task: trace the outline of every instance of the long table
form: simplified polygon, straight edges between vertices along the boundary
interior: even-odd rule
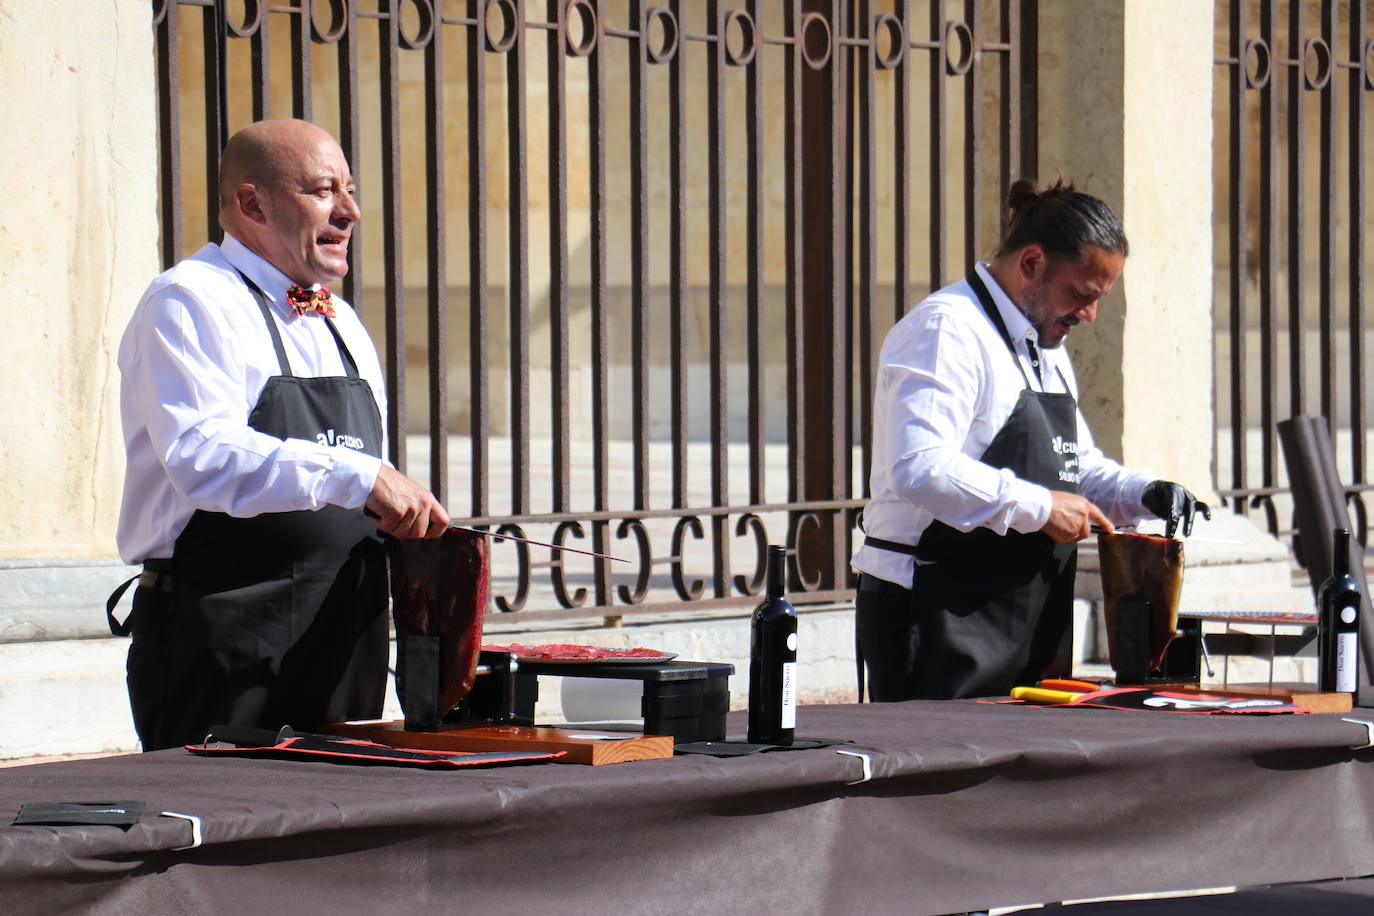
[[[1024,707],[959,701],[803,707],[799,735],[853,739],[852,745],[728,758],[686,756],[597,767],[552,764],[436,771],[238,758],[200,758],[181,750],[0,769],[0,913],[379,912],[419,906],[486,914],[573,914],[701,912],[935,914],[1006,905],[1226,885],[1256,885],[1374,874],[1374,755],[1369,728],[1328,715],[1250,717]],[[7,826],[24,802],[144,799],[148,812],[132,828]],[[161,811],[196,815],[203,823],[202,844],[190,850],[191,824]],[[730,734],[743,732],[743,720],[731,714]]]

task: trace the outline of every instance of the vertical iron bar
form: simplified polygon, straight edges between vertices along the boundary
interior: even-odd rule
[[[894,290],[892,319],[894,324],[904,316],[910,273],[909,229],[910,183],[908,173],[910,166],[910,88],[911,56],[910,38],[913,25],[910,0],[900,0],[898,6],[903,38],[906,43],[900,63],[893,71],[895,81],[894,100]],[[865,469],[871,467],[871,439],[865,438],[863,442]],[[869,493],[868,473],[864,473],[861,495],[867,497]],[[871,391],[863,395],[871,397]]]
[[[1229,72],[1231,107],[1229,115],[1230,146],[1232,167],[1229,200],[1231,230],[1229,255],[1231,272],[1230,279],[1232,462],[1232,488],[1239,489],[1247,485],[1246,425],[1248,420],[1245,401],[1246,359],[1245,335],[1246,331],[1245,296],[1247,268],[1246,169],[1245,83],[1243,70],[1238,67]],[[1240,60],[1244,56],[1245,14],[1246,0],[1238,0],[1232,4],[1230,46],[1232,56]],[[1236,500],[1234,510],[1245,515],[1249,511],[1243,496]]]
[[[946,185],[945,181],[947,161],[945,143],[946,94],[945,73],[945,58],[947,54],[944,29],[945,19],[945,0],[930,0],[930,28],[935,41],[939,41],[939,47],[932,53],[930,61],[930,125],[929,129],[930,167],[930,228],[928,233],[930,249],[930,292],[943,287],[947,255],[945,236]]]
[[[1020,44],[1015,52],[1019,59],[1019,89],[1017,117],[1020,128],[1020,160],[1018,164],[1021,176],[1032,178],[1038,175],[1038,16],[1039,0],[1021,0],[1017,7],[1020,23],[1019,34]]]
[[[257,121],[269,118],[271,113],[270,56],[270,13],[265,10],[259,21],[259,25],[250,40],[250,49],[252,92],[252,121]]]
[[[160,251],[163,270],[169,268],[180,259],[183,245],[182,190],[180,145],[181,125],[179,98],[180,72],[177,6],[174,0],[166,0],[166,11],[156,34],[160,151],[159,169],[160,195],[159,207],[161,218]]]
[[[672,473],[673,507],[680,508],[687,506],[687,428],[688,422],[686,348],[687,317],[686,246],[686,42],[680,39],[670,66],[670,184],[671,205],[670,222],[671,372]],[[685,31],[682,0],[672,0],[672,9],[680,37]]]
[[[426,190],[428,233],[427,246],[428,268],[428,344],[430,447],[430,489],[443,504],[447,505],[449,496],[448,451],[448,304],[446,210],[445,75],[442,42],[444,24],[436,17],[430,42],[425,48]]]
[[[1009,213],[1006,207],[1000,205],[1002,197],[1015,179],[1019,177],[1016,173],[1021,158],[1019,109],[1020,101],[1020,52],[1017,40],[1019,36],[1021,0],[1001,0],[1000,12],[1002,40],[1008,47],[1000,74],[1001,83],[1000,182],[997,190],[999,203],[998,237],[1000,237]]]
[[[633,0],[630,16],[637,26],[638,37],[629,47],[631,210],[631,258],[632,288],[631,315],[632,429],[634,456],[633,481],[633,505],[635,509],[647,509],[649,501],[649,321],[649,287],[648,264],[649,236],[648,213],[648,127],[647,82],[649,51],[649,19],[643,0]]]
[[[1366,330],[1364,297],[1365,233],[1365,99],[1364,80],[1370,76],[1365,70],[1365,35],[1367,16],[1364,0],[1356,0],[1350,4],[1349,41],[1351,59],[1361,63],[1349,71],[1348,152],[1348,243],[1350,395],[1351,479],[1352,484],[1362,484],[1367,480],[1366,443],[1367,408],[1365,390],[1368,367],[1366,361],[1364,335]]]
[[[748,382],[749,502],[756,505],[765,502],[765,417],[763,381],[766,367],[763,272],[764,240],[762,193],[763,169],[763,145],[762,45],[761,40],[746,70],[746,131],[748,183],[747,192],[747,244],[748,258],[747,281]],[[761,37],[762,20],[759,0],[750,0],[747,11],[755,25],[756,38]]]
[[[965,7],[965,16],[973,48],[972,63],[964,77],[964,117],[965,125],[964,148],[965,250],[964,262],[965,269],[971,269],[977,257],[983,222],[981,206],[985,193],[978,178],[978,168],[981,157],[981,135],[982,119],[979,102],[982,81],[980,71],[978,4],[975,0],[967,0]],[[998,188],[997,199],[1001,201],[1007,189]]]
[[[858,21],[854,23],[856,30],[862,29],[867,38],[865,53],[859,57],[858,128],[855,140],[858,177],[859,268],[858,347],[849,349],[860,359],[857,397],[851,392],[846,393],[845,404],[858,402],[861,442],[872,442],[874,376],[881,323],[875,286],[877,273],[876,154],[876,75],[878,55],[878,43],[871,0],[859,0]],[[862,456],[862,479],[868,480],[871,467],[870,449],[864,448]],[[847,494],[851,486],[850,475],[846,475],[844,489],[835,495]]]
[[[530,393],[529,341],[530,337],[528,223],[529,194],[526,161],[528,143],[526,113],[526,65],[527,37],[525,0],[516,0],[515,44],[506,54],[506,74],[509,202],[508,225],[508,282],[507,297],[509,318],[511,471],[512,514],[523,515],[530,511],[529,463]]]
[[[469,0],[470,17],[474,20],[467,47],[468,183],[469,363],[471,463],[470,470],[470,514],[475,517],[487,516],[489,509],[489,447],[490,425],[489,359],[489,320],[490,298],[487,271],[488,230],[487,226],[488,176],[486,158],[486,82],[485,69],[486,41],[483,16],[483,0]]]
[[[828,465],[823,499],[834,500],[848,492],[851,475],[850,433],[853,411],[848,395],[853,373],[852,350],[846,340],[852,316],[839,309],[832,309],[830,320],[831,361],[821,368],[834,367],[829,373],[829,402],[832,408],[827,413]],[[831,294],[834,302],[842,302],[841,295],[851,290],[852,259],[837,263],[843,252],[849,250],[849,240],[852,234],[845,197],[851,165],[844,152],[854,147],[848,132],[853,120],[848,116],[852,88],[844,83],[844,70],[832,66],[830,88],[831,110],[837,113],[833,123],[842,126],[843,136],[830,135],[830,173],[840,178],[832,183],[831,216],[835,238],[843,241],[832,248]],[[847,534],[843,513],[826,513],[822,529],[825,556],[821,568],[822,587],[841,588],[847,579]],[[843,8],[836,6],[837,34],[854,35],[853,25]]]
[[[843,402],[848,361],[845,349],[847,327],[844,253],[848,250],[845,200],[847,189],[843,156],[849,145],[845,132],[847,104],[844,95],[847,52],[839,40],[850,36],[841,0],[807,0],[808,10],[826,13],[832,28],[832,54],[826,68],[803,75],[803,137],[806,198],[803,207],[805,270],[803,277],[805,351],[801,363],[807,408],[802,415],[807,462],[802,500],[829,500],[842,490],[845,462],[840,449],[847,451],[847,411]],[[798,567],[819,573],[819,589],[835,588],[844,534],[832,513],[824,514],[814,540],[798,546]]]
[[[1287,253],[1290,368],[1290,416],[1304,414],[1307,399],[1305,385],[1305,343],[1306,323],[1303,281],[1306,247],[1303,229],[1305,221],[1304,171],[1305,159],[1303,138],[1305,117],[1302,40],[1302,20],[1303,2],[1290,2],[1289,21],[1289,51],[1295,61],[1289,65],[1289,97],[1288,142],[1289,150],[1287,227],[1289,236]]]
[[[348,4],[346,9],[347,23],[338,45],[339,95],[339,108],[341,131],[339,143],[355,179],[362,173],[361,144],[361,119],[358,80],[358,57],[360,36],[358,32],[355,4]],[[362,249],[364,226],[361,221],[352,228],[348,257],[349,271],[343,282],[343,295],[360,315],[364,312],[364,294]]]
[[[205,139],[206,239],[217,242],[222,236],[216,217],[219,209],[218,178],[222,152],[227,141],[227,81],[225,57],[225,44],[227,31],[224,6],[218,3],[203,9],[203,46],[205,85]],[[168,11],[169,18],[176,12],[174,1]]]
[[[1280,262],[1279,241],[1279,175],[1278,80],[1272,75],[1275,64],[1271,63],[1271,77],[1260,91],[1260,158],[1259,259],[1260,364],[1261,486],[1267,488],[1277,486],[1278,358],[1278,296]],[[1271,61],[1277,56],[1277,0],[1265,0],[1260,11],[1260,36],[1270,49]],[[1240,58],[1237,65],[1243,83],[1247,65],[1242,41]],[[1233,330],[1233,334],[1246,335],[1248,329],[1241,327]],[[1233,417],[1233,428],[1240,423]]]
[[[710,393],[711,489],[712,507],[729,506],[727,384],[728,355],[726,345],[728,339],[727,274],[727,216],[725,200],[725,180],[726,146],[724,128],[727,116],[724,99],[723,76],[727,38],[726,23],[719,0],[708,0],[709,33],[716,37],[708,57],[707,100],[708,112],[709,206]],[[716,598],[728,595],[728,517],[714,513],[711,518],[714,592]]]
[[[293,117],[308,120],[312,118],[312,25],[313,6],[310,0],[300,0],[298,16],[292,16],[292,105]],[[391,4],[389,17],[399,20],[399,4]]]
[[[604,511],[609,508],[609,365],[608,242],[607,227],[608,203],[606,123],[607,113],[608,42],[598,41],[589,59],[590,96],[591,220],[592,263],[591,268],[592,368],[593,484],[595,511]],[[604,606],[610,602],[611,575],[606,561],[599,561],[595,576],[595,596],[597,604]],[[609,547],[607,522],[601,521],[593,525],[593,550],[606,553]]]
[[[1319,197],[1318,303],[1320,327],[1320,357],[1318,374],[1322,414],[1327,418],[1332,437],[1336,435],[1338,424],[1336,397],[1336,345],[1337,321],[1335,297],[1336,277],[1335,251],[1337,232],[1336,150],[1338,125],[1336,92],[1340,81],[1335,78],[1335,57],[1338,46],[1338,23],[1337,4],[1332,0],[1321,0],[1321,33],[1331,53],[1331,72],[1320,92]]]
[[[386,381],[389,397],[387,424],[391,461],[400,472],[406,472],[405,418],[406,414],[405,365],[404,287],[401,238],[402,230],[402,198],[400,182],[400,88],[399,61],[399,9],[401,0],[387,0],[387,13],[379,29],[381,125],[381,165],[384,224],[384,278],[385,325],[387,330]]]
[[[561,0],[546,0],[548,21],[558,26],[549,30],[547,51],[549,172],[550,224],[549,240],[550,250],[550,338],[552,381],[552,446],[553,452],[552,511],[559,514],[570,510],[570,458],[571,434],[569,390],[570,347],[569,342],[569,257],[567,235],[567,147],[566,100],[567,89],[565,43],[569,23],[562,20]]]
[[[786,326],[788,477],[787,500],[792,503],[800,501],[806,473],[805,441],[802,434],[806,403],[801,368],[804,352],[805,288],[802,281],[807,267],[805,255],[807,238],[803,217],[810,198],[804,198],[807,154],[804,109],[807,93],[803,87],[809,69],[803,57],[802,0],[790,0],[787,6],[786,30],[793,42],[786,46],[785,106],[786,110],[785,168]]]

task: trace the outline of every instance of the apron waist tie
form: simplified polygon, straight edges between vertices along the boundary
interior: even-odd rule
[[[107,624],[112,634],[117,637],[129,637],[132,631],[131,625],[132,613],[121,622],[114,617],[114,609],[131,584],[137,581],[140,588],[147,588],[170,591],[172,582],[170,574],[172,560],[168,558],[150,558],[144,561],[142,572],[126,580],[113,591],[107,600],[106,607]]]

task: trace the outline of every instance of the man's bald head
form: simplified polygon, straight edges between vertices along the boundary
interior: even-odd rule
[[[222,154],[219,184],[220,224],[225,231],[300,285],[331,282],[347,273],[348,244],[352,228],[360,216],[351,171],[339,145],[327,131],[307,121],[288,119],[256,122],[234,134]]]
[[[234,202],[236,192],[240,185],[247,183],[269,187],[279,184],[285,170],[298,150],[321,140],[334,141],[329,133],[311,122],[297,119],[279,119],[255,122],[235,133],[227,143],[222,155],[218,186],[221,221]]]

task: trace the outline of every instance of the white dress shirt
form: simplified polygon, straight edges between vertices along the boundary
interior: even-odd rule
[[[863,528],[875,538],[913,545],[935,519],[964,532],[983,526],[997,533],[1039,531],[1050,517],[1051,491],[979,460],[1011,414],[1028,381],[1038,391],[1079,393],[1070,360],[1065,349],[1039,350],[1039,378],[1030,362],[1036,331],[980,262],[975,268],[991,294],[1016,348],[1016,362],[966,279],[938,291],[919,304],[891,329],[881,350],[875,388],[870,499],[863,512]],[[1153,516],[1140,503],[1141,491],[1158,476],[1146,470],[1124,468],[1096,449],[1080,410],[1078,414],[1079,491],[1118,525]],[[864,544],[863,532],[856,532],[852,568],[909,588],[913,578],[913,556]]]
[[[269,378],[282,373],[259,303],[237,271],[251,278],[267,296],[293,375],[304,377],[346,375],[337,343],[321,316],[295,316],[284,295],[293,281],[228,234],[221,245],[210,244],[154,279],[139,303],[121,341],[118,362],[122,375],[121,406],[127,465],[117,538],[120,555],[127,564],[171,556],[175,542],[197,508],[246,518],[267,512],[317,509],[330,504],[354,509],[365,504],[382,461],[346,446],[272,437],[248,427],[248,418]],[[335,325],[373,393],[381,417],[387,416],[383,377],[375,347],[353,309],[335,295]]]

